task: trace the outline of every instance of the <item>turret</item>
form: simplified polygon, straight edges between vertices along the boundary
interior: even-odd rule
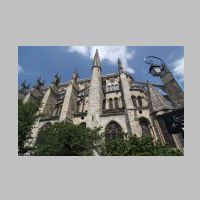
[[[102,109],[103,93],[101,75],[101,64],[99,54],[97,49],[96,51],[92,66],[92,76],[90,84],[89,93],[89,101],[88,118],[88,122],[87,126],[91,128],[93,128],[99,126],[100,116],[101,112],[102,114]]]

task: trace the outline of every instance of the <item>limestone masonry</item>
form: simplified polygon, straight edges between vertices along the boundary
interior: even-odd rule
[[[183,138],[183,133],[179,132],[173,134],[169,133],[162,117],[165,114],[184,108],[184,94],[170,72],[162,77],[163,85],[159,85],[151,83],[137,82],[131,75],[124,71],[122,63],[118,59],[118,72],[112,74],[102,75],[100,58],[97,50],[91,68],[92,70],[92,75],[90,79],[80,80],[77,72],[74,72],[70,81],[64,84],[60,84],[60,77],[56,74],[50,86],[46,88],[40,77],[36,82],[35,86],[30,89],[24,82],[19,92],[19,97],[24,103],[29,102],[37,102],[41,101],[42,105],[40,111],[43,115],[36,123],[32,133],[34,139],[30,141],[31,145],[35,143],[38,134],[42,128],[56,122],[65,120],[72,123],[92,128],[100,126],[102,132],[106,131],[106,136],[112,138],[119,137],[122,132],[133,134],[138,136],[147,135],[151,135],[155,141],[159,139],[164,143],[166,143],[175,148],[182,150],[184,145]],[[165,92],[160,92],[162,90]]]

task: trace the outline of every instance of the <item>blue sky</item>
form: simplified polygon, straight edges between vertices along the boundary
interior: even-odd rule
[[[144,61],[144,57],[151,55],[159,57],[165,62],[171,70],[179,84],[184,88],[184,47],[180,46],[18,46],[18,86],[25,80],[33,86],[39,75],[45,80],[45,85],[51,83],[54,74],[58,72],[61,76],[61,82],[65,82],[71,79],[72,73],[76,68],[81,78],[86,78],[91,76],[92,70],[91,72],[92,61],[96,48],[98,49],[102,64],[102,74],[117,72],[117,59],[119,56],[123,63],[125,70],[132,74],[136,81],[142,81],[146,82],[147,80],[154,83],[161,83],[158,77],[154,77],[148,73],[149,66]]]

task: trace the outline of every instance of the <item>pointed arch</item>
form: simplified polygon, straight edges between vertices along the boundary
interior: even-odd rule
[[[143,105],[142,101],[142,97],[140,96],[138,96],[138,103],[139,107],[142,107]]]
[[[147,102],[145,97],[142,97],[143,106],[147,106]]]
[[[115,84],[115,90],[119,90],[119,85],[117,84]]]
[[[142,136],[151,136],[150,125],[149,120],[143,117],[142,116],[139,120],[139,124],[141,129]]]
[[[115,109],[118,109],[119,107],[118,98],[116,96],[114,99],[114,103]]]
[[[113,99],[111,97],[109,100],[109,109],[113,109]]]
[[[136,98],[133,94],[131,97],[134,108],[136,108],[137,107],[137,103]]]
[[[87,123],[83,122],[79,124],[81,125],[81,126],[85,128],[86,128],[86,124]]]
[[[104,99],[103,102],[102,109],[105,110],[106,108],[106,99]]]
[[[105,129],[105,139],[110,139],[123,138],[123,131],[119,123],[118,123],[114,121],[110,121],[107,125]]]
[[[80,102],[81,101],[77,102],[77,106],[76,111],[78,113],[80,109]]]

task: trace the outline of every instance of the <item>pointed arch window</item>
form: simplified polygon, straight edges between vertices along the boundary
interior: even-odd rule
[[[111,88],[110,85],[107,87],[107,91],[109,92]]]
[[[106,108],[106,99],[104,99],[103,102],[103,107],[102,107],[104,111]]]
[[[136,98],[135,96],[131,96],[132,102],[134,107],[136,108],[137,107],[137,103]]]
[[[113,121],[111,121],[107,126],[105,131],[105,135],[106,139],[112,139],[123,138],[123,132],[121,127],[117,122]]]
[[[118,99],[119,98],[115,97],[114,100],[115,109],[118,109],[119,108]]]
[[[82,102],[81,100],[77,102],[77,107],[76,111],[78,112],[82,112],[83,104],[83,100]]]
[[[143,106],[142,99],[139,95],[138,100],[139,107],[142,107]]]
[[[113,99],[111,97],[109,100],[109,109],[113,109]]]
[[[151,135],[150,132],[150,127],[149,123],[147,119],[140,119],[139,122],[141,128],[142,136],[150,136]]]
[[[115,90],[119,90],[119,85],[117,84],[115,84]]]
[[[115,90],[115,86],[113,85],[111,85],[111,91],[114,91]]]

